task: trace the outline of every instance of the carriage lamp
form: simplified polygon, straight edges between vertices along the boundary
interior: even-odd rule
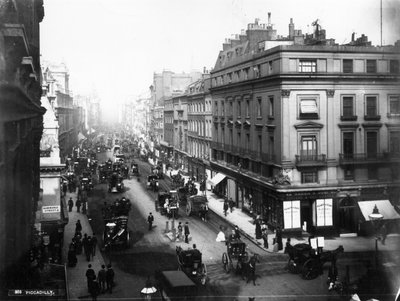
[[[375,237],[375,269],[377,269],[378,265],[378,239],[379,239],[378,235],[378,231],[379,221],[383,219],[384,216],[380,213],[378,209],[376,203],[373,209],[373,211],[369,216],[369,218],[373,224]]]

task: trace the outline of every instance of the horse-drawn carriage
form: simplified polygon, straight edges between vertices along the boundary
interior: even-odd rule
[[[138,176],[139,174],[139,167],[137,163],[132,163],[131,166],[131,172],[133,176]]]
[[[206,266],[204,262],[202,262],[202,253],[197,249],[190,249],[184,250],[179,246],[177,246],[176,249],[178,265],[178,270],[182,271],[190,278],[195,281],[199,281],[203,285],[205,285],[207,280],[207,271]]]
[[[186,201],[186,207],[185,212],[187,216],[189,216],[193,214],[198,214],[200,217],[205,219],[208,209],[207,200],[206,196],[200,195],[194,195],[189,197],[188,197]]]
[[[340,246],[336,249],[332,251],[328,251],[318,252],[316,250],[312,249],[310,245],[305,243],[293,245],[287,244],[285,251],[289,256],[288,265],[288,270],[292,273],[297,273],[301,274],[302,278],[308,280],[314,279],[323,273],[323,266],[327,261],[336,264],[337,256],[344,251],[343,246]]]
[[[131,204],[129,199],[122,198],[121,200],[117,200],[111,205],[103,208],[103,217],[105,228],[103,235],[104,246],[106,249],[116,245],[123,246],[128,248],[130,244],[130,235],[128,227],[128,218],[131,207]]]
[[[241,262],[245,262],[248,261],[248,257],[249,257],[248,253],[246,250],[247,247],[245,243],[239,239],[235,239],[233,240],[227,241],[227,252],[224,252],[222,256],[222,262],[224,270],[228,273],[232,270],[235,266],[236,271],[240,270],[240,266]],[[236,267],[234,264],[234,262],[236,262]]]
[[[158,177],[155,175],[149,175],[147,178],[147,189],[151,189],[155,192],[156,190],[157,192],[159,188]]]
[[[166,215],[170,218],[177,218],[179,214],[178,215],[179,209],[179,199],[177,194],[176,191],[170,191],[168,192],[159,192],[156,200],[155,201],[155,209],[156,211],[161,213],[161,215]]]
[[[124,189],[123,178],[122,176],[115,172],[111,174],[111,175],[109,178],[109,185],[108,192],[114,193],[119,192],[123,192]]]

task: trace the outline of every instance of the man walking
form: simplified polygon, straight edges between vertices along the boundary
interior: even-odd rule
[[[106,280],[107,290],[110,294],[112,293],[112,289],[114,282],[114,275],[115,277],[114,270],[112,268],[111,264],[108,264],[106,274]]]
[[[149,231],[152,230],[152,225],[154,221],[154,217],[150,211],[147,221],[148,220],[149,227],[148,229]]]
[[[93,271],[92,266],[90,263],[88,266],[87,272],[86,270],[87,284],[88,290],[90,290],[91,286],[91,282],[92,282],[96,279],[96,275],[94,269]]]
[[[78,198],[75,205],[76,205],[77,209],[77,212],[80,212],[81,202],[79,198]]]
[[[75,230],[75,234],[80,233],[82,230],[82,226],[79,219],[78,221],[77,219]]]
[[[189,243],[189,238],[190,232],[188,224],[188,222],[186,222],[184,227],[185,243]]]
[[[183,227],[181,222],[180,221],[177,228],[178,230],[177,242],[178,241],[182,240],[183,234]]]
[[[91,244],[92,256],[93,258],[96,254],[97,240],[97,236],[96,238],[95,233],[93,233],[93,236],[91,238]]]
[[[98,278],[99,284],[101,291],[101,293],[105,293],[106,289],[106,274],[105,265],[103,265],[102,264],[101,269],[98,273]]]
[[[74,205],[74,203],[72,199],[72,198],[71,196],[68,202],[69,212],[72,212],[72,209]]]
[[[225,216],[227,216],[227,212],[229,207],[228,201],[225,199],[223,206],[223,211]]]
[[[87,261],[90,261],[90,252],[91,254],[90,245],[89,247],[90,242],[88,237],[86,233],[85,232],[83,239],[82,238],[82,243],[84,251]]]

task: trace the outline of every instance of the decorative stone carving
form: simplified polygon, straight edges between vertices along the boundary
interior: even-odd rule
[[[328,98],[329,97],[334,97],[335,92],[336,91],[332,89],[327,89],[329,90],[326,90]]]
[[[289,97],[290,95],[290,90],[281,90],[281,96],[284,97]]]

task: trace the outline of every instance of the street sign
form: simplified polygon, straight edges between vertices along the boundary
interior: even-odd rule
[[[42,212],[45,213],[57,213],[61,212],[60,206],[43,206],[42,208]]]

